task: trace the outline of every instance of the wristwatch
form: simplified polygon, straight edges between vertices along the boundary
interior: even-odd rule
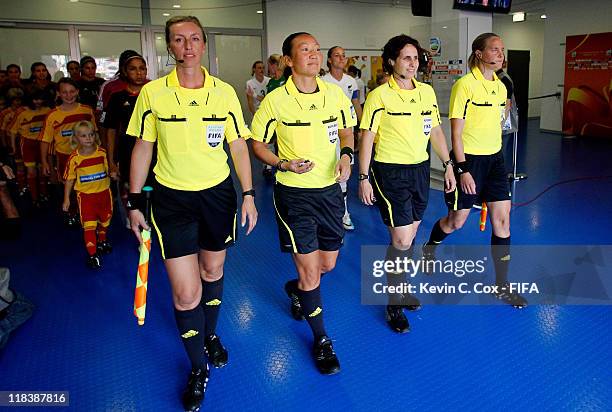
[[[358,180],[360,181],[364,180],[368,180],[369,179],[369,175],[368,174],[364,174],[360,173],[358,176]]]
[[[450,159],[448,160],[443,162],[443,166],[445,170],[446,170],[446,169],[449,165],[452,166],[455,164],[453,163],[452,159]]]

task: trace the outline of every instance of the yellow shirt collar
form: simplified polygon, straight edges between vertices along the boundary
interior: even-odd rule
[[[293,80],[293,76],[290,76],[285,85],[286,89],[290,95],[295,96],[302,94],[297,88],[294,83]],[[324,81],[322,80],[317,76],[316,79],[319,91],[325,92],[327,89],[327,87]]]
[[[181,87],[179,82],[177,73],[175,68],[168,74],[168,87]],[[214,83],[212,78],[209,74],[205,67],[201,66],[202,72],[205,78],[203,87],[206,88],[213,87]]]
[[[488,79],[485,79],[482,73],[479,69],[478,66],[476,66],[471,70],[476,79],[483,81]],[[498,78],[494,71],[493,73],[493,81],[499,80],[498,79]]]

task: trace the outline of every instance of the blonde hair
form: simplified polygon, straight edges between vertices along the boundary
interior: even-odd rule
[[[281,72],[281,77],[286,74],[285,73],[286,69],[288,69],[286,62],[287,57],[286,56],[282,56],[278,54],[271,54],[267,60],[268,65],[269,64],[273,64],[277,65],[277,72]],[[269,73],[270,77],[276,78],[276,73]],[[285,77],[288,78],[288,76]]]
[[[78,146],[78,141],[76,138],[77,129],[86,128],[93,132],[95,136],[95,141],[97,145],[101,144],[99,136],[92,122],[85,120],[81,120],[74,125],[72,129],[71,141],[70,141],[72,149],[76,149]]]
[[[278,54],[273,54],[271,55],[270,55],[267,61],[270,64],[280,64],[281,56]]]
[[[198,18],[194,16],[174,16],[167,20],[165,26],[165,38],[167,46],[170,44],[170,29],[172,25],[185,22],[190,22],[195,24],[201,29],[204,43],[206,43],[207,40],[204,28]]]

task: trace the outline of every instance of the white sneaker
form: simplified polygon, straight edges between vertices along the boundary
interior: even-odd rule
[[[351,214],[347,213],[343,216],[342,222],[345,229],[351,231],[355,229],[355,227],[350,217],[350,215]]]

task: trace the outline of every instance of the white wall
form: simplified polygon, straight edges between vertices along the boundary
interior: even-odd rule
[[[427,17],[413,17],[409,7],[395,7],[385,4],[376,5],[352,3],[344,3],[337,1],[320,1],[276,0],[266,3],[267,44],[268,54],[280,53],[283,40],[290,34],[299,31],[305,31],[313,34],[325,50],[335,45],[339,45],[347,49],[381,49],[389,38],[402,33],[409,34],[411,26],[416,25],[429,24],[431,19]]]
[[[0,18],[7,20],[21,20],[47,22],[79,22],[141,25],[142,21],[140,5],[140,0],[123,0],[119,2],[115,0],[97,0],[93,2],[70,2],[66,0],[32,0],[28,1],[2,1],[0,7],[2,11]],[[124,7],[115,7],[120,3]]]
[[[242,0],[179,0],[175,1],[163,0],[149,0],[152,24],[164,26],[166,21],[169,17],[162,15],[166,13],[172,16],[181,15],[192,15],[197,17],[205,28],[210,27],[221,28],[236,28],[261,29],[263,25],[263,21],[262,14],[258,14],[257,11],[262,9],[261,3],[253,0],[248,1]],[[173,8],[172,4],[180,4],[181,8]]]
[[[540,19],[539,16],[529,16],[526,21],[518,23],[512,23],[512,15],[496,15],[493,20],[493,32],[497,33],[503,39],[506,50],[530,50],[529,98],[549,93],[542,93],[542,72],[544,41],[544,31],[546,20]],[[533,100],[529,102],[528,117],[539,117],[541,112],[541,100]]]
[[[541,90],[543,94],[553,93],[557,91],[563,92],[563,88],[564,76],[564,62],[565,44],[566,36],[590,33],[607,32],[612,31],[612,0],[591,0],[584,2],[569,0],[547,0],[546,7],[547,20],[545,24],[543,61],[544,71],[541,84]],[[546,99],[542,101],[540,128],[546,130],[561,131],[562,101],[554,99]]]

